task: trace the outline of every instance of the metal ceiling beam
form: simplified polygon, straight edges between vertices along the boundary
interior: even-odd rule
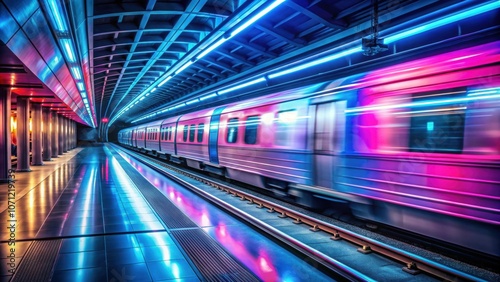
[[[286,1],[285,4],[310,18],[330,28],[335,29],[345,29],[348,25],[344,20],[336,19],[335,20],[334,15],[317,6],[318,5],[308,3],[308,1],[304,0],[294,0],[290,1]]]

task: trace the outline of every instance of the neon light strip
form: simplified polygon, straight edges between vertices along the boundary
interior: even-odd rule
[[[237,29],[232,32],[231,33],[231,37],[232,37],[239,33],[258,20],[285,1],[286,0],[276,0],[270,5],[266,8],[251,18],[246,22],[238,27]]]
[[[256,79],[233,87],[222,90],[217,92],[219,96],[235,90],[242,88],[265,81],[266,79],[263,77]]]
[[[73,74],[74,78],[78,80],[82,79],[82,76],[80,71],[78,67],[71,67],[71,71]]]
[[[451,16],[446,17],[430,23],[399,33],[385,38],[384,41],[385,44],[389,44],[394,42],[420,33],[425,32],[438,27],[477,15],[486,12],[496,9],[500,7],[500,1],[494,1],[494,2],[465,11],[459,13]]]
[[[212,94],[207,95],[199,98],[200,102],[201,101],[211,98],[216,97],[217,95],[216,93],[212,93]]]
[[[280,72],[269,74],[269,78],[274,78],[295,72],[308,68],[324,63],[329,62],[342,57],[347,56],[354,53],[362,51],[362,47],[356,47],[337,53],[333,54],[329,56],[319,59],[294,67],[285,70]]]
[[[197,61],[198,60],[202,58],[209,53],[222,44],[228,39],[224,37],[220,39],[215,43],[211,45],[200,54],[196,56]]]
[[[407,103],[391,105],[370,106],[351,108],[353,109],[346,109],[345,112],[348,113],[354,113],[370,111],[383,110],[402,108],[420,107],[429,106],[441,105],[453,103],[459,103],[472,101],[489,99],[500,98],[500,95],[496,94],[494,95],[468,96],[467,97],[450,99],[446,99],[431,101],[424,101],[412,103]]]
[[[159,83],[158,87],[162,86],[164,84],[172,78],[172,76],[168,76],[168,77],[164,79],[161,83]]]
[[[73,51],[72,44],[70,39],[60,39],[60,41],[64,47],[65,53],[69,61],[72,63],[76,62],[76,57]]]
[[[67,27],[65,21],[62,19],[60,11],[58,6],[55,0],[49,0],[49,7],[51,8],[53,17],[56,24],[56,28],[60,31],[62,32],[66,32],[67,31]]]
[[[175,71],[175,75],[177,75],[187,68],[188,67],[193,63],[193,61],[189,61],[182,66],[182,67]]]

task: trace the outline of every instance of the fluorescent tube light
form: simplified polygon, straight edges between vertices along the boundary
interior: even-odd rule
[[[199,98],[200,102],[201,101],[214,97],[218,96],[217,95],[216,93],[212,93],[210,94]]]
[[[49,6],[51,10],[54,22],[55,22],[57,30],[58,30],[61,32],[65,32],[68,30],[65,22],[63,18],[62,17],[58,4],[57,5],[56,0],[49,0]]]
[[[237,34],[245,29],[253,23],[255,22],[271,11],[285,1],[286,0],[277,0],[260,12],[251,18],[232,32],[231,33],[231,37],[235,36]]]
[[[158,87],[160,87],[172,78],[172,76],[167,76],[169,77],[166,77],[163,81],[158,84]]]
[[[180,73],[188,67],[194,62],[192,61],[188,61],[187,63],[182,66],[182,67],[175,71],[175,73],[176,75]]]
[[[68,60],[72,63],[76,62],[76,57],[73,51],[71,39],[60,39],[61,44],[63,45],[66,56]]]
[[[199,102],[199,99],[196,99],[186,102],[187,105],[194,104]]]
[[[389,44],[396,41],[430,30],[438,27],[467,18],[486,12],[496,9],[500,7],[500,1],[495,1],[488,4],[479,6],[466,11],[463,11],[453,15],[445,17],[435,21],[402,32],[385,38],[384,41],[385,44]]]
[[[232,87],[219,91],[218,90],[218,95],[221,95],[232,91],[246,87],[257,83],[265,81],[265,79],[266,78],[262,77],[245,83],[240,84],[236,86]]]
[[[71,72],[72,72],[75,79],[80,80],[82,79],[82,76],[79,68],[77,67],[71,67]]]
[[[269,78],[274,78],[295,72],[311,67],[327,62],[329,62],[342,57],[350,55],[354,53],[362,51],[362,47],[360,46],[356,47],[340,52],[306,63],[293,67],[286,69],[286,70],[270,74],[269,73]]]
[[[82,82],[78,82],[77,84],[78,88],[80,91],[84,91],[85,89],[84,88],[84,84]]]
[[[197,55],[196,59],[198,60],[200,59],[206,55],[219,46],[227,40],[227,38],[223,37],[216,42],[217,43],[212,44],[200,54],[198,55]]]

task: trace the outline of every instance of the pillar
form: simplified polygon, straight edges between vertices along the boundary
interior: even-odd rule
[[[29,125],[30,103],[29,98],[18,96],[17,99],[17,157],[17,165],[16,172],[22,172],[31,171],[30,166],[30,159],[29,136]]]
[[[9,171],[11,168],[11,95],[10,88],[6,88],[0,87],[0,183],[5,183],[9,181]]]
[[[59,115],[58,118],[58,154],[61,155],[64,153],[63,145],[64,141],[64,136],[63,131],[64,133],[63,126],[63,117]]]
[[[63,131],[63,151],[65,154],[68,150],[67,145],[68,134],[67,125],[67,118],[63,117],[62,119]]]
[[[67,126],[67,134],[66,143],[67,151],[70,151],[71,149],[70,142],[72,137],[71,134],[71,120],[69,119],[66,120]]]
[[[57,113],[55,112],[51,112],[51,141],[52,149],[51,156],[52,158],[56,158],[58,157],[59,147],[59,135],[58,120]]]
[[[32,160],[31,165],[36,166],[43,165],[42,150],[42,105],[39,103],[32,103],[31,111],[32,123],[32,136],[31,140],[32,144]]]
[[[49,108],[43,108],[42,111],[43,126],[42,135],[42,140],[43,154],[42,152],[43,161],[50,161],[51,159],[52,154],[51,137],[51,113]]]

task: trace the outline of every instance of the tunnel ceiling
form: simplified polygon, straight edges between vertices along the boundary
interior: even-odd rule
[[[269,5],[271,1],[127,1],[94,0],[87,3],[92,11],[92,16],[88,17],[90,54],[92,59],[91,72],[98,117],[111,117],[136,97],[160,80],[161,76],[183,65],[195,56],[197,51],[238,26],[239,22]],[[330,48],[336,44],[332,39],[337,38],[339,42],[346,38],[355,36],[359,38],[366,34],[367,30],[360,30],[358,25],[371,22],[372,10],[371,0],[351,0],[343,1],[321,0],[317,1],[297,0],[286,0],[269,14],[254,23],[242,32],[231,38],[161,86],[144,102],[140,102],[120,117],[122,121],[128,122],[163,105],[181,100],[195,92],[228,82],[255,72],[259,67],[282,63],[284,55],[293,54],[286,59],[290,60],[313,51],[310,47],[312,43],[330,38]],[[418,1],[380,1],[379,11],[382,15]]]

